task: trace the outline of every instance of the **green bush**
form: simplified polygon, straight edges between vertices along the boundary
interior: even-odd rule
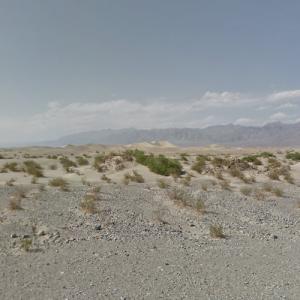
[[[181,175],[182,173],[182,167],[179,161],[175,159],[171,159],[164,156],[165,155],[160,155],[156,156],[152,154],[148,155],[146,155],[143,151],[139,150],[136,150],[132,152],[132,154],[135,158],[137,162],[148,167],[151,171],[157,174],[164,175],[164,176],[175,175]]]
[[[290,152],[286,154],[286,158],[289,159],[296,161],[300,161],[300,152]]]
[[[76,158],[77,162],[79,166],[84,166],[89,164],[89,162],[86,158],[79,156],[77,157]]]

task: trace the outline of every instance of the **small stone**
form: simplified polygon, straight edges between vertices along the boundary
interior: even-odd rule
[[[100,224],[95,226],[95,230],[101,230],[102,228],[102,226]]]
[[[273,239],[275,240],[279,238],[278,237],[277,235],[273,235]]]
[[[17,234],[15,233],[13,233],[13,235],[12,233],[10,237],[13,238],[17,238]]]

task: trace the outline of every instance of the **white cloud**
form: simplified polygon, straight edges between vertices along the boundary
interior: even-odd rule
[[[10,141],[32,141],[54,139],[67,134],[84,131],[95,130],[106,128],[125,128],[129,127],[146,128],[189,127],[206,127],[211,125],[231,123],[243,125],[260,125],[266,122],[277,121],[294,122],[299,116],[296,110],[298,106],[293,110],[293,116],[276,109],[294,107],[295,103],[292,101],[300,90],[286,91],[268,95],[256,97],[232,92],[206,92],[200,98],[176,102],[161,98],[155,100],[142,102],[123,99],[101,102],[75,102],[65,105],[58,102],[50,102],[44,111],[26,118],[16,118],[0,117],[0,142]],[[288,102],[278,103],[270,102],[270,99],[285,99],[290,97]]]
[[[284,91],[278,92],[271,94],[268,98],[269,101],[274,102],[287,101],[293,99],[298,99],[296,100],[300,101],[300,90],[287,90],[289,91]]]
[[[288,117],[287,114],[286,114],[282,112],[277,112],[279,113],[276,113],[270,116],[270,120],[275,121],[280,121],[286,119]]]

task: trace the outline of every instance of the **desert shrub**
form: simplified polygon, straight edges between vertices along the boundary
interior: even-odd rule
[[[269,171],[268,176],[270,179],[275,180],[280,180],[279,175],[280,175],[278,171],[278,169],[274,169],[274,170]]]
[[[189,174],[187,175],[181,179],[181,183],[186,186],[189,186],[191,182],[191,175]]]
[[[127,150],[121,153],[120,154],[120,155],[124,161],[133,161],[133,157],[132,152],[133,151]]]
[[[27,252],[31,249],[32,243],[32,239],[26,238],[27,239],[22,239],[21,241],[20,248]]]
[[[221,168],[229,165],[229,161],[227,159],[219,157],[214,157],[212,161],[212,165],[215,167],[217,167]]]
[[[286,154],[286,158],[294,161],[300,161],[300,152],[290,152]]]
[[[49,181],[49,185],[53,187],[58,187],[62,190],[64,191],[68,191],[68,182],[64,179],[60,177],[56,177],[58,178],[53,178],[53,179]]]
[[[269,168],[280,168],[281,166],[281,164],[277,159],[273,158],[269,158],[268,161]]]
[[[188,206],[190,201],[190,197],[183,189],[177,188],[175,188],[169,192],[169,197],[177,204],[183,206]]]
[[[70,172],[72,167],[77,167],[77,164],[73,161],[66,157],[61,157],[60,160],[59,160],[61,164],[65,170],[65,171]]]
[[[139,183],[143,183],[144,181],[144,179],[142,175],[140,174],[135,170],[134,171],[133,169],[132,174],[128,173],[124,174],[124,181],[125,185],[127,182],[127,185],[130,181]]]
[[[206,165],[206,159],[202,156],[198,156],[196,161],[192,166],[192,170],[193,170],[201,174],[203,171]]]
[[[244,186],[240,188],[240,192],[246,196],[249,196],[251,194],[252,190],[251,188],[247,186]]]
[[[5,158],[1,153],[0,155],[0,159],[5,159]]]
[[[56,159],[59,157],[56,155],[48,155],[47,158],[50,159]]]
[[[96,203],[96,196],[93,194],[86,194],[84,198],[80,203],[80,208],[86,213],[88,213],[93,214],[97,212],[96,206],[95,201]]]
[[[81,156],[77,156],[79,157],[76,157],[77,164],[80,166],[85,166],[89,164],[89,161],[85,158]]]
[[[36,162],[32,160],[26,160],[28,161],[24,161],[24,168],[26,172],[27,173],[35,177],[43,177],[43,170],[41,166]]]
[[[157,182],[158,186],[162,189],[165,189],[169,187],[168,183],[163,179],[158,179]]]
[[[284,178],[288,183],[292,184],[296,183],[294,181],[294,179],[290,173],[287,174],[286,175],[285,173]]]
[[[171,159],[164,156],[165,155],[160,155],[156,156],[152,154],[148,155],[147,155],[142,151],[140,150],[136,150],[132,152],[137,162],[148,167],[151,171],[155,173],[160,175],[167,176],[174,174],[180,176],[182,173],[182,167],[179,161],[175,159]]]
[[[6,170],[13,172],[20,172],[20,170],[18,166],[18,163],[16,162],[12,162],[4,164],[3,169]]]
[[[275,157],[275,155],[273,153],[269,152],[264,151],[266,152],[262,152],[257,156],[264,158]]]
[[[262,165],[262,163],[260,159],[259,159],[257,155],[248,155],[250,156],[246,156],[242,158],[242,160],[247,162],[249,163],[253,163],[255,165]]]
[[[225,236],[223,232],[223,229],[221,225],[210,225],[210,236],[214,238],[225,238]]]
[[[188,162],[188,157],[187,159],[188,155],[187,153],[180,153],[180,157],[182,161],[187,162]]]

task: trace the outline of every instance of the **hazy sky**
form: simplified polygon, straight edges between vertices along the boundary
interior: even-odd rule
[[[165,127],[201,127],[217,124],[232,123],[246,125],[260,125],[272,121],[295,122],[300,120],[300,38],[300,1],[264,0],[255,1],[211,0],[106,0],[0,0],[0,142],[47,140],[69,133],[106,128],[135,127],[140,128]]]

